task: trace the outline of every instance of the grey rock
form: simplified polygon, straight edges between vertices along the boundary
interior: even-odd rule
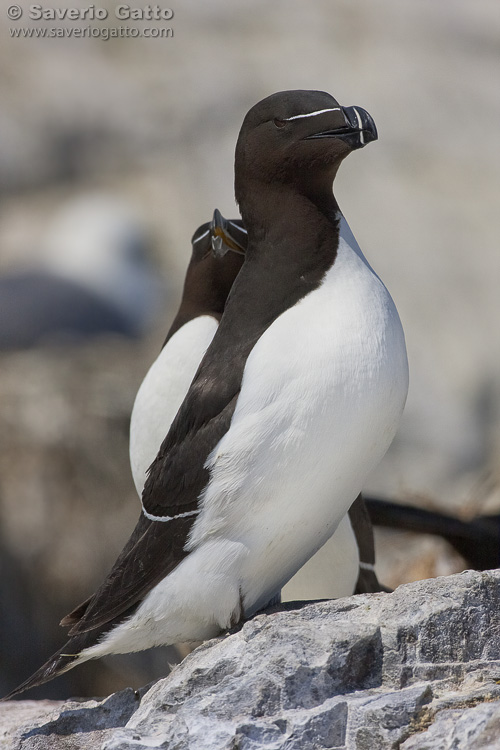
[[[34,701],[0,706],[0,727],[7,716],[13,729],[5,732],[2,748],[20,750],[66,750],[70,748],[113,750],[143,750],[150,748],[185,750],[303,750],[325,748],[352,750],[479,748],[500,747],[500,572],[468,573],[404,585],[392,594],[374,594],[333,601],[288,605],[258,615],[236,632],[205,643],[185,659],[170,675],[138,693],[128,689],[101,701],[48,703],[36,712]]]
[[[80,748],[98,748],[114,728],[124,726],[139,704],[139,695],[133,689],[127,689],[102,700],[70,700],[65,702],[45,701],[13,701],[0,706],[0,750],[9,750],[76,750]]]
[[[445,710],[438,714],[434,723],[429,729],[421,734],[414,735],[401,745],[401,750],[480,750],[497,750],[500,746],[500,700],[492,703],[485,703],[469,708],[463,709]]]

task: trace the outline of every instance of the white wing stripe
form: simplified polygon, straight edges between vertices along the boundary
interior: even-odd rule
[[[374,564],[367,563],[362,561],[359,562],[359,569],[375,572],[375,568]]]
[[[152,521],[163,522],[167,522],[179,518],[187,517],[198,514],[199,510],[192,511],[178,514],[174,516],[156,516],[147,512],[142,504],[142,511],[145,516]]]
[[[240,226],[229,220],[229,224],[230,224],[233,226],[246,234],[248,233],[246,229],[244,227]]]

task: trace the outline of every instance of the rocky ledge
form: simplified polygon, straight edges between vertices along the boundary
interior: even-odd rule
[[[19,701],[0,706],[0,747],[10,750],[78,750],[82,748],[110,750],[138,750],[156,748],[211,750],[317,750],[323,748],[354,750],[382,750],[389,747],[404,750],[474,750],[500,747],[500,572],[467,573],[404,585],[392,594],[365,595],[334,601],[289,606],[264,613],[245,624],[239,631],[203,644],[167,677],[138,692],[126,690],[101,700],[56,702]]]

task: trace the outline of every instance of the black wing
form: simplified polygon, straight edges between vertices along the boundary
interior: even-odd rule
[[[131,537],[103,584],[85,606],[82,616],[69,632],[73,635],[99,627],[120,615],[136,604],[158,583],[176,567],[188,553],[184,549],[191,528],[197,515],[182,516],[197,509],[198,498],[208,481],[208,472],[204,466],[207,457],[229,427],[237,396],[225,395],[229,402],[217,410],[216,404],[225,398],[220,389],[213,396],[212,403],[198,403],[200,390],[194,387],[186,399],[150,470],[143,494],[143,503],[147,512],[159,517],[171,517],[169,521],[153,521],[142,515]],[[180,427],[192,421],[191,427],[182,440]],[[196,419],[190,416],[190,405],[199,406]],[[206,419],[199,425],[203,412]],[[206,413],[210,404],[212,413]],[[76,617],[81,613],[75,610]],[[74,621],[68,618],[67,623]]]

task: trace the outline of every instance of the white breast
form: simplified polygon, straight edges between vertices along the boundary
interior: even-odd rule
[[[132,411],[130,429],[130,461],[134,481],[138,494],[142,494],[147,470],[153,461],[187,392],[201,360],[218,327],[217,320],[208,314],[196,318],[185,324],[171,337],[149,370],[137,394]]]
[[[245,550],[237,572],[247,614],[263,606],[330,537],[362,487],[367,475],[383,457],[395,434],[406,399],[408,375],[404,333],[394,304],[384,285],[374,273],[344,226],[336,259],[321,286],[279,317],[259,339],[246,363],[241,391],[230,429],[207,460],[212,477],[202,499],[202,510],[193,528],[188,548],[195,550],[208,539],[229,539],[240,542]]]

